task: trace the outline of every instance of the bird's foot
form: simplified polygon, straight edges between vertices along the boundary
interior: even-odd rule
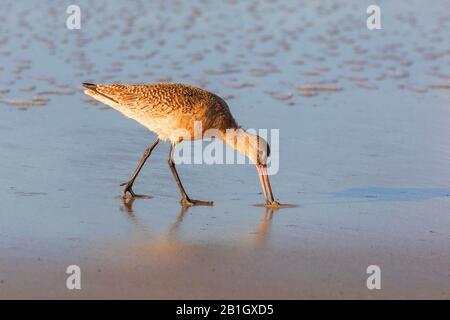
[[[122,186],[127,186],[131,187],[133,186],[133,182],[135,181],[130,181],[132,180],[125,182],[124,182],[119,185]]]
[[[275,200],[271,202],[266,202],[266,203],[265,207],[268,208],[274,209],[289,208],[294,208],[299,206],[295,204],[291,204],[281,203]]]
[[[198,206],[196,205],[203,206],[213,206],[213,201],[209,201],[193,200],[189,198],[183,198],[180,200],[180,204],[183,206]]]
[[[279,208],[283,206],[277,201],[275,200],[272,202],[267,201],[266,203],[266,207],[269,208]]]
[[[131,182],[124,182],[126,183],[122,183],[121,186],[125,186],[125,187],[121,193],[121,198],[123,199],[127,199],[127,193],[129,193],[130,194],[130,198],[151,198],[150,196],[135,194],[132,188],[133,187],[133,183]]]
[[[127,199],[127,193],[129,193],[132,199],[133,198],[135,197],[135,194],[132,188],[132,183],[128,182],[124,182],[126,183],[121,183],[120,186],[125,186],[125,187],[121,193],[121,198],[123,199]]]

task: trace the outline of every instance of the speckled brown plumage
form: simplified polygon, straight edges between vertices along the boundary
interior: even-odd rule
[[[225,101],[215,94],[193,86],[177,83],[158,83],[139,85],[116,84],[108,85],[86,83],[83,85],[89,89],[84,92],[94,98],[103,102],[120,111],[127,116],[136,120],[158,135],[163,140],[169,140],[176,142],[177,137],[173,136],[173,132],[178,129],[183,129],[188,131],[193,138],[195,121],[201,121],[203,132],[209,129],[217,129],[223,132],[227,129],[238,127]]]

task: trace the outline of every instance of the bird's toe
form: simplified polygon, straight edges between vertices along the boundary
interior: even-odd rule
[[[213,205],[213,201],[206,201],[187,199],[184,198],[180,200],[181,205],[184,206],[211,206]]]

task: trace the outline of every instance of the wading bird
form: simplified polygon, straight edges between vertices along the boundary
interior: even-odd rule
[[[225,101],[215,94],[193,86],[175,83],[159,83],[140,85],[134,85],[118,84],[106,85],[90,83],[83,83],[86,94],[103,103],[119,111],[126,116],[135,120],[156,134],[157,138],[150,147],[146,149],[142,158],[128,182],[121,184],[124,188],[121,194],[122,198],[126,198],[128,192],[132,198],[137,196],[133,191],[132,187],[141,169],[153,150],[160,141],[169,141],[171,145],[168,163],[182,196],[181,205],[212,205],[214,202],[194,200],[188,196],[177,172],[173,158],[174,147],[184,139],[179,133],[179,129],[187,131],[192,139],[196,136],[194,129],[195,122],[201,122],[202,134],[209,129],[216,129],[219,133],[220,138],[236,150],[249,158],[252,163],[256,166],[267,206],[275,207],[280,205],[274,198],[267,172],[267,159],[270,154],[269,144],[262,138],[257,135],[247,132],[238,126]]]

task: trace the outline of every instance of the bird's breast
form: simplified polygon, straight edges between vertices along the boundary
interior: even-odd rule
[[[183,140],[191,140],[195,139],[194,130],[194,120],[181,118],[172,116],[152,117],[138,115],[134,114],[132,118],[148,129],[156,134],[161,140],[170,141],[174,144]]]

